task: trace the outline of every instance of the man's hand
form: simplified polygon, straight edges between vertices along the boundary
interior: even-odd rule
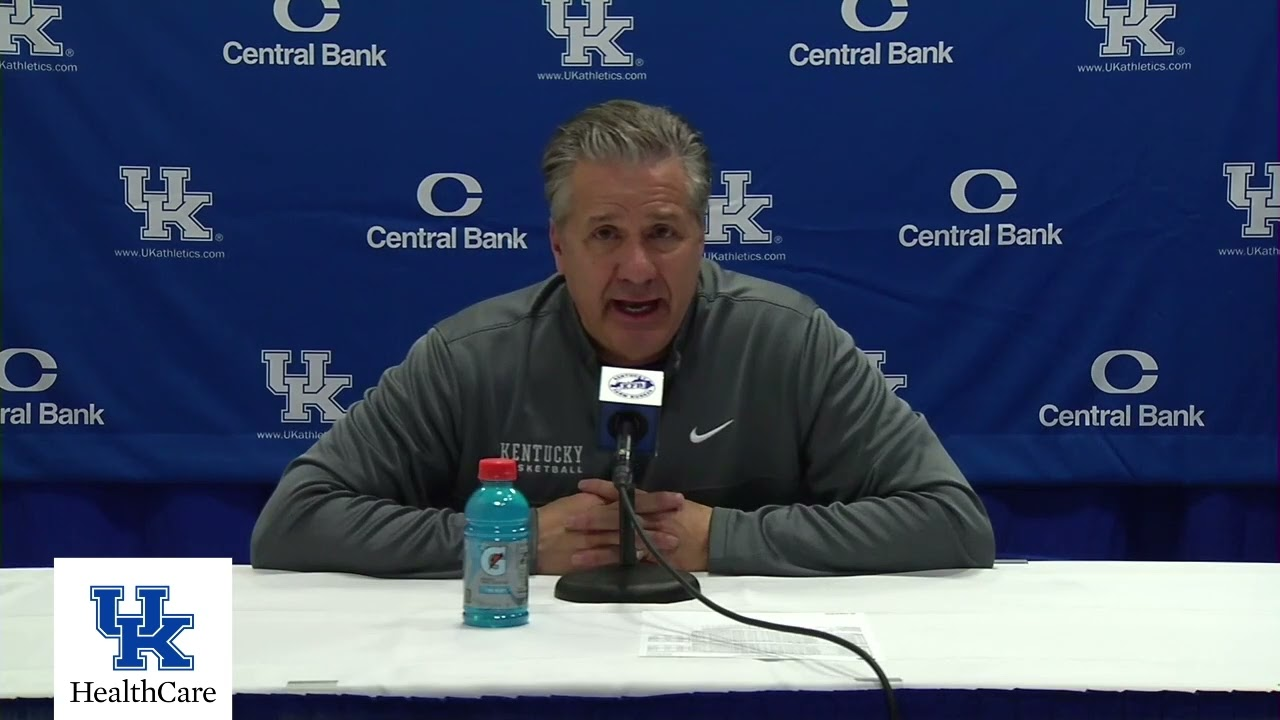
[[[712,508],[683,499],[683,495],[667,492],[647,493],[635,490],[635,507],[651,540],[670,565],[686,572],[706,571],[709,559],[709,537]],[[587,509],[577,520],[571,520],[571,527],[585,528],[610,528],[616,532],[618,524],[618,512],[622,510],[617,490],[611,482],[595,479],[587,479],[579,482],[579,489],[608,503],[600,507]],[[678,497],[682,500],[676,508],[653,511],[654,507],[667,507],[653,500],[668,496]],[[645,561],[656,563],[638,537],[635,545]]]
[[[619,563],[620,537],[618,531],[618,505],[610,505],[596,493],[582,492],[556,500],[538,509],[538,573],[560,575],[575,570]],[[674,493],[640,493],[636,493],[637,510],[654,517],[672,514],[681,507],[684,498]],[[674,549],[677,543],[676,538],[661,532],[651,532],[650,537],[662,550]],[[636,539],[637,550],[642,548],[641,540]]]

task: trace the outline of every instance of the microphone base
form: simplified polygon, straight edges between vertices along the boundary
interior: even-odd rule
[[[555,586],[554,597],[569,602],[586,603],[665,604],[695,599],[660,565],[638,563],[630,566],[615,565],[574,572],[561,577]],[[680,572],[681,577],[691,586],[700,592],[700,586],[696,578],[686,572]]]

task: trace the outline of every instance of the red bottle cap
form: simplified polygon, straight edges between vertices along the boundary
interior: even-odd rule
[[[480,460],[478,476],[480,481],[513,481],[517,479],[517,464],[515,460],[503,458],[487,458]]]

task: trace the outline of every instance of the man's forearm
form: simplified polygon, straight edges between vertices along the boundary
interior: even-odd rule
[[[390,500],[358,495],[321,477],[307,478],[292,477],[268,503],[254,531],[251,543],[251,560],[253,567],[299,571],[347,572],[382,577],[453,578],[461,577],[464,514],[447,509],[423,509],[396,504]]]
[[[390,369],[307,452],[290,463],[258,519],[251,539],[251,561],[254,567],[299,571],[331,571],[390,577],[450,578],[461,576],[465,518],[452,505],[449,486],[457,476],[457,400],[461,395],[446,343],[434,329],[415,343],[402,363]]]
[[[716,508],[711,525],[709,571],[718,574],[797,576],[841,575],[951,568],[990,567],[994,561],[994,539],[986,516],[963,489],[944,485],[923,491],[898,493],[886,498],[867,498],[853,502],[818,505],[775,506],[749,511]]]

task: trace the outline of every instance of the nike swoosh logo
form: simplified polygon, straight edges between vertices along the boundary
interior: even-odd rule
[[[715,428],[710,430],[705,433],[699,434],[696,427],[692,429],[689,435],[689,439],[692,443],[697,444],[702,442],[710,438],[718,433],[725,428],[732,424],[733,419],[730,420]]]

